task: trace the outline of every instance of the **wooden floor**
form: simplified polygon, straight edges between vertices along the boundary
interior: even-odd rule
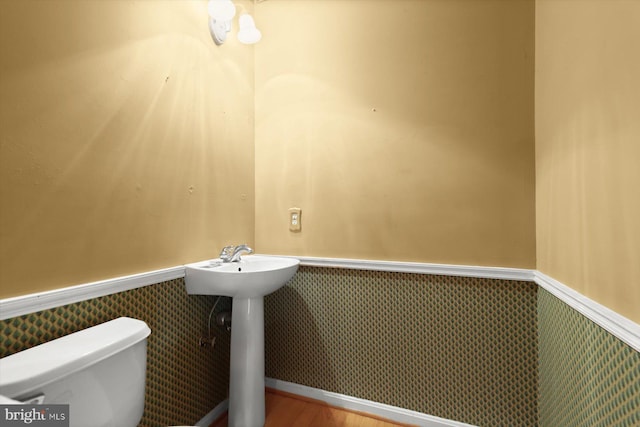
[[[306,427],[389,427],[406,426],[366,414],[354,412],[330,406],[323,402],[267,388],[266,397],[266,414],[265,427],[293,427],[297,426]],[[213,423],[210,427],[227,427],[227,413]]]

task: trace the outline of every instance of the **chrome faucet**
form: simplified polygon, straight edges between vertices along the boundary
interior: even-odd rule
[[[225,246],[221,251],[219,257],[222,261],[226,263],[231,261],[233,255],[234,247],[233,245],[228,245],[230,246]]]
[[[245,244],[236,246],[231,245],[229,246],[225,246],[221,251],[219,257],[224,263],[233,262],[239,262],[241,259],[241,253],[245,252],[248,254],[252,254],[254,250]]]
[[[237,246],[233,249],[233,251],[230,262],[237,262],[241,260],[241,254],[242,252],[246,252],[247,254],[251,254],[255,251],[246,244],[242,244]]]

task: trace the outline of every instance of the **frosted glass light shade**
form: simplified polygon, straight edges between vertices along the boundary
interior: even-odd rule
[[[239,41],[244,44],[253,44],[258,42],[261,38],[261,32],[256,28],[255,23],[252,17],[248,14],[242,14],[239,18],[239,25],[240,29],[237,35]]]

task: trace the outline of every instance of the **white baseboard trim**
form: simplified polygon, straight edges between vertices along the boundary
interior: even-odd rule
[[[228,411],[229,402],[227,398],[220,403],[204,417],[195,424],[195,426],[200,427],[208,427],[221,416]]]
[[[586,317],[640,353],[640,325],[623,316],[592,300],[558,281],[538,271],[534,271],[534,277],[537,284]]]
[[[473,427],[472,425],[452,420],[445,419],[430,415],[393,406],[372,401],[353,397],[306,386],[271,378],[265,378],[265,385],[270,388],[324,402],[329,405],[348,410],[360,412],[373,415],[400,423],[416,425],[426,427]]]
[[[178,278],[185,277],[184,266],[175,267],[120,277],[62,288],[10,298],[0,299],[0,320],[6,319],[60,306],[146,286]]]

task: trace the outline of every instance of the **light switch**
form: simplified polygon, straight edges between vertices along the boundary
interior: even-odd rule
[[[289,230],[292,231],[297,232],[301,231],[301,210],[300,208],[296,208],[295,207],[289,209]]]

